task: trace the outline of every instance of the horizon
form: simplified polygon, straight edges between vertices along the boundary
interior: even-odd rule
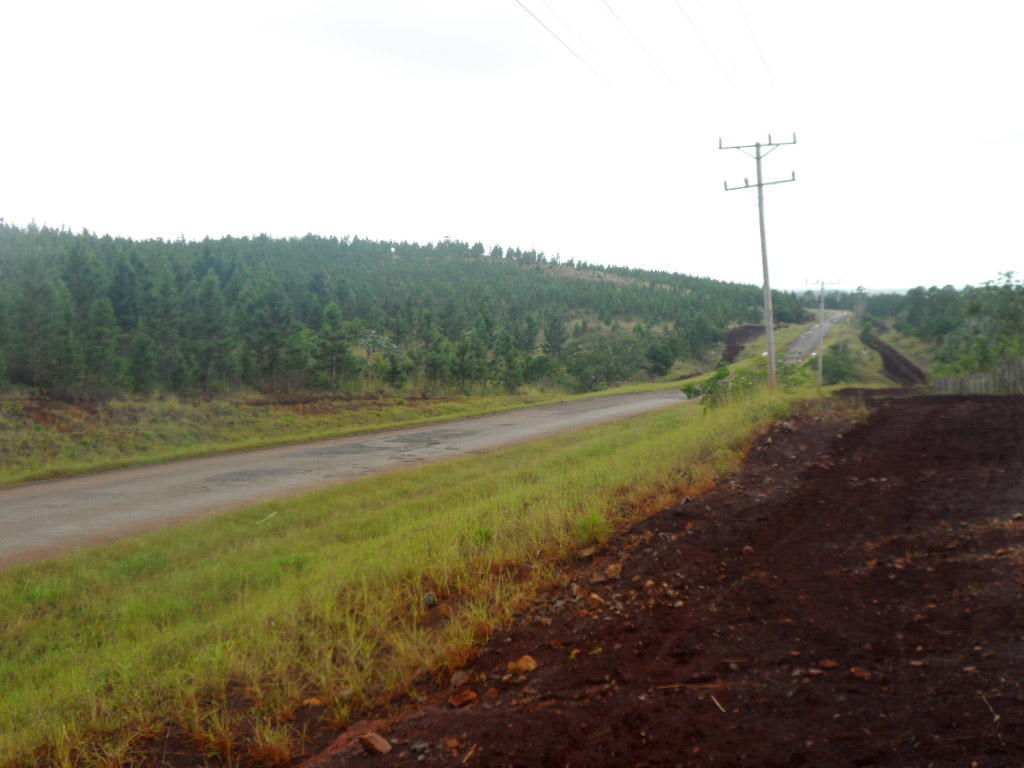
[[[86,235],[98,238],[124,239],[131,242],[196,243],[229,239],[256,239],[265,237],[274,240],[302,239],[306,237],[312,237],[350,242],[356,239],[368,242],[396,245],[405,244],[423,247],[436,247],[447,242],[462,244],[468,247],[480,243],[488,255],[493,247],[500,247],[504,252],[511,249],[527,252],[532,251],[546,258],[549,265],[567,265],[568,259],[562,260],[560,254],[551,254],[541,249],[527,248],[515,244],[474,242],[447,237],[431,241],[416,241],[366,237],[358,234],[322,234],[307,232],[298,235],[276,236],[264,232],[239,235],[232,234],[213,237],[189,238],[182,234],[175,238],[157,237],[132,237],[109,232],[97,232],[84,227],[78,232],[63,225],[53,226],[32,221],[24,225],[12,223],[0,216],[0,227],[7,226],[27,232],[33,228],[52,231],[73,236]],[[740,280],[726,280],[712,275],[674,270],[612,263],[602,263],[573,259],[574,262],[604,269],[635,269],[701,278],[758,287],[764,284]],[[923,283],[913,286],[898,288],[892,287],[829,285],[825,293],[849,293],[862,288],[868,295],[887,294],[904,294],[915,288],[947,287]],[[796,287],[772,284],[773,291],[782,291],[800,295],[817,292],[814,283]],[[989,281],[952,286],[958,290],[979,286],[997,279],[993,278]]]
[[[54,1],[13,7],[0,34],[0,63],[13,73],[5,101],[12,116],[0,129],[9,158],[0,182],[0,216],[23,225],[31,221],[139,238],[198,239],[263,231],[275,237],[352,233],[371,239],[511,243],[577,260],[706,275],[723,281],[761,283],[755,193],[722,191],[755,175],[752,159],[717,147],[797,134],[798,142],[766,157],[764,179],[797,179],[766,191],[766,221],[772,285],[798,285],[823,277],[847,285],[978,284],[1020,267],[1024,244],[1015,218],[1024,205],[1024,104],[1014,98],[1024,53],[1013,35],[1024,23],[1024,6],[1000,0],[982,0],[967,12],[948,2],[870,0],[854,14],[806,0],[707,5],[686,0],[617,6],[570,0],[418,3],[402,0],[334,4],[321,0],[154,4]]]

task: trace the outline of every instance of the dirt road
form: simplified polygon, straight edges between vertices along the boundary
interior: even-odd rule
[[[423,700],[369,712],[304,766],[339,768],[343,766],[776,766],[1007,767],[1024,765],[1024,617],[1020,605],[1024,552],[1024,397],[947,397],[885,400],[864,424],[810,417],[780,425],[753,448],[744,473],[703,497],[681,502],[613,539],[605,549],[566,564],[562,585],[542,595],[506,630],[501,630],[458,677],[442,675],[438,687],[416,686]],[[357,738],[371,729],[389,740],[392,752],[370,757]],[[526,654],[536,661],[509,668]]]
[[[803,364],[812,354],[817,352],[819,343],[819,323],[803,333],[786,347],[782,355],[783,361],[790,365]],[[838,324],[849,319],[852,313],[844,310],[828,310],[824,322],[824,330],[826,339]]]
[[[679,404],[687,399],[678,389],[633,395],[613,396],[515,411],[437,425],[105,473],[0,490],[0,569],[152,530],[270,499],[328,486],[422,462],[438,461],[556,434]]]

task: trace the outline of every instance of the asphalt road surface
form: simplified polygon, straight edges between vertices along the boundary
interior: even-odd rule
[[[802,334],[785,348],[782,359],[788,364],[801,364],[809,358],[812,354],[817,352],[819,343],[819,322]],[[824,321],[824,327],[826,339],[836,326],[850,317],[851,312],[843,310],[827,311]]]
[[[510,412],[435,425],[103,473],[0,490],[0,569],[53,557],[90,546],[159,529],[230,510],[411,465],[477,453],[635,415],[681,403],[686,398],[678,389],[640,394],[603,397]]]

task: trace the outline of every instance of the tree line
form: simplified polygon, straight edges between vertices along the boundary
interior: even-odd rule
[[[870,316],[891,323],[898,330],[936,345],[935,357],[940,366],[939,373],[970,373],[990,370],[1006,362],[1024,357],[1024,283],[1010,271],[993,281],[958,289],[950,285],[914,288],[904,294],[878,294],[831,292],[826,305],[837,308],[854,309],[860,308]]]
[[[194,241],[137,240],[35,227],[0,226],[0,384],[32,387],[54,396],[92,398],[127,392],[205,393],[247,387],[270,391],[309,389],[344,391],[371,389],[450,391],[494,387],[512,390],[530,382],[590,389],[637,377],[664,375],[678,359],[700,357],[719,341],[728,325],[759,320],[760,288],[673,273],[606,267],[548,257],[542,253],[456,242],[426,244],[312,236],[279,240],[265,236]],[[804,310],[796,294],[775,292],[776,315],[782,322],[800,320]]]

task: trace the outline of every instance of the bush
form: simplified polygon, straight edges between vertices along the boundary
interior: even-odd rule
[[[757,364],[736,373],[731,372],[728,366],[723,365],[702,384],[688,383],[681,388],[690,400],[701,399],[706,408],[712,408],[748,395],[756,390],[766,388],[768,379],[767,370],[767,360],[762,360]],[[808,372],[804,367],[782,363],[777,366],[777,379],[779,388],[785,391],[793,391],[808,384]]]

